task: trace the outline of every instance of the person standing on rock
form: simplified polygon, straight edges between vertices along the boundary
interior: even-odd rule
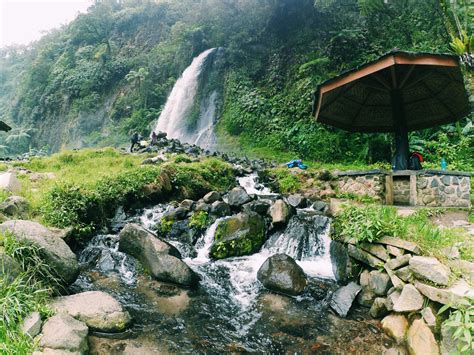
[[[157,143],[157,135],[154,130],[151,135],[151,145],[156,145]]]
[[[134,132],[131,137],[131,143],[130,152],[133,152],[133,149],[135,145],[138,145],[139,141],[139,136],[138,132]]]

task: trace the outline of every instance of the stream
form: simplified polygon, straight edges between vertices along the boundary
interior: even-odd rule
[[[310,350],[318,336],[331,333],[332,324],[328,320],[328,301],[332,292],[337,286],[333,272],[330,251],[330,220],[310,207],[297,210],[285,229],[272,232],[259,252],[252,255],[214,261],[209,258],[209,253],[218,221],[214,222],[197,240],[194,247],[175,241],[169,242],[181,251],[183,260],[202,278],[197,289],[184,289],[177,286],[156,281],[143,274],[140,264],[132,257],[118,251],[118,234],[96,235],[78,256],[83,270],[79,278],[72,287],[72,293],[90,290],[102,290],[114,295],[132,315],[134,323],[130,330],[121,334],[101,334],[93,333],[91,339],[92,353],[124,353],[125,348],[134,353],[178,352],[183,353],[262,352],[278,353]],[[309,285],[306,292],[296,298],[271,293],[263,288],[257,278],[257,271],[267,258],[275,253],[285,253],[295,259],[309,277]],[[115,226],[117,232],[125,222],[138,223],[151,230],[164,213],[169,209],[169,205],[163,204],[146,209],[135,215],[122,220],[121,224]],[[275,198],[273,193],[267,188],[258,183],[257,175],[253,174],[239,179],[239,184],[262,200]]]

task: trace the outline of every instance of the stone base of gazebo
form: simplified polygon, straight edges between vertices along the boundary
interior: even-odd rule
[[[390,171],[375,169],[374,170],[354,171],[345,171],[337,173],[339,181],[339,191],[342,193],[350,193],[361,196],[368,196],[387,204],[392,205],[427,206],[428,207],[471,207],[470,192],[470,173],[453,171],[433,170],[421,170],[415,171],[411,170],[395,171]]]

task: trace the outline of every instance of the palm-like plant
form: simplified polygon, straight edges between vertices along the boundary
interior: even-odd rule
[[[143,84],[146,78],[149,74],[149,73],[144,67],[140,68],[136,71],[135,70],[131,70],[125,77],[126,80],[131,83],[134,87],[138,88],[138,92],[140,96],[146,100],[146,96],[143,91]],[[144,103],[145,107],[146,105],[146,101]]]

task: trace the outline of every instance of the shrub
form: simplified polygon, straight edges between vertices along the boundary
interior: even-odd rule
[[[188,224],[189,228],[194,228],[199,230],[203,230],[207,226],[209,219],[208,213],[204,211],[198,211],[193,213],[190,219]]]
[[[341,213],[336,216],[333,225],[333,232],[337,239],[353,239],[359,242],[372,242],[384,236],[396,236],[403,232],[403,226],[399,217],[397,217],[396,208],[381,206],[360,206],[350,205],[345,207]]]
[[[471,354],[474,350],[473,334],[474,332],[474,298],[467,298],[469,299],[464,299],[458,302],[456,310],[452,310],[448,319],[443,324],[451,330],[459,352],[459,354]],[[452,305],[445,305],[439,310],[438,315],[448,310]]]

